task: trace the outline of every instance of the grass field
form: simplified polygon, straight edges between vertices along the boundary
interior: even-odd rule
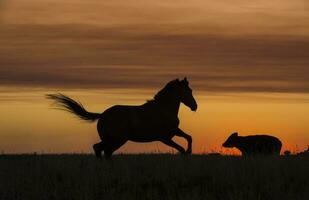
[[[231,200],[259,199],[263,200],[278,199],[305,200],[309,199],[309,156],[283,156],[279,158],[244,158],[233,156],[199,155],[186,156],[163,154],[119,155],[114,156],[112,161],[98,160],[92,155],[64,155],[0,155],[0,199],[100,199],[104,200],[123,199],[159,200],[170,199],[205,199],[210,200],[214,199]]]

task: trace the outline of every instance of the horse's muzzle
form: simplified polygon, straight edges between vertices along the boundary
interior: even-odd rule
[[[194,111],[194,113],[197,109],[197,104],[195,104],[195,105],[191,107],[191,111]]]

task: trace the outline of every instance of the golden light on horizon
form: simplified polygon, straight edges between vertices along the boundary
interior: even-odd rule
[[[307,122],[309,95],[291,95],[283,94],[279,95],[259,94],[254,95],[246,94],[237,94],[223,95],[210,93],[195,95],[199,105],[198,112],[192,112],[182,104],[179,115],[181,128],[193,137],[193,153],[218,152],[238,154],[237,150],[224,149],[220,146],[232,132],[238,131],[240,135],[261,134],[269,134],[279,137],[283,143],[283,150],[300,151],[306,148],[309,140],[307,132],[309,126]],[[77,152],[92,152],[92,145],[100,140],[96,130],[96,123],[85,123],[68,113],[53,109],[50,101],[44,98],[44,94],[53,91],[33,91],[18,94],[12,93],[1,99],[2,103],[0,106],[2,113],[0,117],[2,131],[0,135],[1,151],[9,153],[41,152],[50,153]],[[128,90],[107,89],[94,91],[79,90],[75,91],[65,90],[63,92],[82,102],[89,111],[96,112],[102,112],[109,107],[116,104],[140,105],[153,96],[152,91],[146,90],[141,90],[141,95],[138,95],[138,90]],[[129,153],[148,152],[176,152],[159,142],[140,144],[129,142],[117,152]],[[179,138],[174,139],[185,147],[187,142]]]
[[[240,135],[257,134],[269,134],[277,136],[283,141],[283,148],[301,152],[309,143],[308,125],[309,103],[309,3],[305,0],[247,1],[243,0],[214,2],[209,0],[177,1],[170,0],[149,2],[138,0],[121,1],[71,0],[67,1],[53,0],[12,0],[0,2],[0,151],[11,153],[38,152],[90,152],[93,143],[99,141],[95,124],[82,123],[72,116],[66,113],[50,109],[50,102],[43,97],[46,93],[63,92],[79,100],[91,111],[100,112],[115,104],[140,105],[150,98],[170,80],[187,76],[189,80],[199,104],[199,109],[195,114],[182,105],[179,114],[181,128],[193,136],[193,147],[194,153],[217,151],[228,153],[237,153],[237,151],[222,149],[221,144],[231,132],[238,131]],[[160,143],[138,144],[129,142],[118,152],[167,152],[172,150]],[[181,139],[176,139],[183,145],[187,144]]]

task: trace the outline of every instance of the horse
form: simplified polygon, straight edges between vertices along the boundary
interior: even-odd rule
[[[93,149],[96,157],[101,158],[103,152],[106,159],[110,159],[113,153],[128,141],[139,142],[148,142],[159,141],[175,149],[182,154],[192,154],[192,137],[179,128],[179,122],[178,113],[181,102],[193,111],[197,111],[197,103],[193,95],[187,77],[182,80],[176,79],[169,82],[152,99],[141,105],[116,105],[107,109],[102,113],[93,113],[86,110],[82,104],[61,93],[55,94],[47,94],[46,97],[55,102],[56,108],[67,111],[77,116],[81,119],[90,122],[98,121],[97,126],[97,130],[101,141],[93,145]],[[182,137],[187,140],[187,148],[186,150],[171,139],[175,136]]]

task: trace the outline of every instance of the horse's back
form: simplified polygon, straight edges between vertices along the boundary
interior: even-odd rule
[[[127,115],[131,113],[132,113],[132,111],[136,112],[139,108],[141,106],[127,105],[115,105],[107,109],[102,113],[102,117],[106,119],[107,117],[111,117],[112,116],[121,114],[122,115]]]
[[[140,106],[120,105],[116,105],[109,108],[103,112],[101,117],[98,122],[98,131],[101,138],[102,139],[108,135],[108,137],[123,137],[133,141],[140,142],[148,142],[157,140],[163,137],[171,137],[173,136],[171,131],[166,131],[178,126],[179,122],[178,117],[177,119],[173,119],[166,115],[161,110],[154,108],[156,107],[142,105]]]
[[[109,108],[102,113],[98,123],[102,123],[106,125],[104,126],[111,126],[116,127],[114,126],[120,127],[126,122],[130,120],[135,120],[137,117],[140,107],[141,106],[122,105],[116,105]]]

